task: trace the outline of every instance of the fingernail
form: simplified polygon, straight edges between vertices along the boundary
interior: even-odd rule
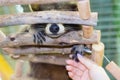
[[[83,58],[83,56],[79,54],[77,54],[78,58]]]

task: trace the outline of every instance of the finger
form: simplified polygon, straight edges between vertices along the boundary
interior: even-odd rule
[[[70,72],[68,72],[69,77],[73,80],[82,80],[79,78],[81,77],[73,74],[75,73]]]
[[[79,69],[75,68],[75,70],[74,68],[72,72],[77,76],[82,76],[83,75],[83,71]]]
[[[73,70],[72,66],[66,66],[66,70],[71,71]]]
[[[89,69],[93,68],[97,66],[97,64],[96,64],[92,61],[84,57],[79,54],[77,54],[79,61]]]
[[[87,70],[85,71],[84,72],[80,80],[90,80],[89,71]]]
[[[80,62],[76,62],[73,60],[66,60],[66,62],[67,64],[75,67],[83,71],[87,68],[82,64]]]
[[[74,75],[72,72],[68,72],[69,77],[72,79],[73,79]]]
[[[66,68],[70,73],[71,71],[74,75],[81,76],[83,73],[83,71],[75,67],[70,66],[66,66]]]

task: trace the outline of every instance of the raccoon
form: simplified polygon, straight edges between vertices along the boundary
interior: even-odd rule
[[[55,23],[51,24],[47,23],[49,24],[33,24],[29,26],[30,27],[25,29],[21,32],[25,33],[28,32],[32,32],[33,34],[34,39],[33,42],[39,45],[40,44],[41,44],[46,41],[45,36],[48,36],[52,38],[59,38],[57,37],[61,36],[66,33],[72,31],[76,31],[81,30],[81,29],[80,25],[74,24],[59,24]],[[65,68],[65,66],[56,65],[52,64],[42,63],[34,62],[30,62],[31,71],[29,75],[30,76],[35,78],[39,80],[70,80],[70,79],[67,74],[67,72]],[[31,7],[32,11],[58,11],[56,10],[63,11],[77,11],[77,7],[75,3],[71,3],[61,2],[61,3],[45,4],[31,4]]]

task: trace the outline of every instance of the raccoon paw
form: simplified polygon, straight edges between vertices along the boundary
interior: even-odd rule
[[[73,46],[73,47],[71,51],[72,55],[72,59],[76,61],[77,62],[79,62],[77,54],[79,54],[83,56],[84,52],[84,46],[82,45],[77,45]]]
[[[46,41],[44,33],[43,34],[40,30],[38,33],[37,31],[34,35],[33,33],[34,40],[33,40],[35,44],[44,44],[42,43]]]

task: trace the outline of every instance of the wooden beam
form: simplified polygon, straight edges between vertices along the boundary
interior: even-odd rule
[[[63,42],[61,43],[66,43],[66,45],[67,45],[71,46],[69,45],[82,44],[89,44],[98,43],[100,42],[101,32],[99,30],[95,30],[93,33],[93,35],[88,39],[84,38],[82,34],[84,32],[80,31],[72,31],[61,36],[57,38],[51,38],[47,36],[45,36],[46,40],[46,41],[39,45],[36,45],[33,41],[34,38],[33,35],[32,35],[28,33],[23,35],[15,36],[13,41],[12,39],[11,41],[10,36],[6,38],[7,39],[1,42],[0,43],[0,48],[5,48],[14,47],[18,47],[28,45],[30,48],[30,46],[34,47],[33,46],[37,47],[41,47],[42,45],[46,46],[44,45],[49,46],[61,46],[60,43]]]
[[[74,1],[78,1],[76,0],[0,0],[0,6],[12,5],[25,4],[47,4],[61,2],[65,2]]]
[[[98,17],[96,12],[92,13],[91,12],[91,16],[90,19],[86,20],[81,19],[79,16],[79,12],[69,11],[42,11],[40,12],[23,13],[21,14],[5,15],[1,15],[0,18],[0,27],[8,26],[19,25],[27,24],[31,24],[42,23],[40,24],[45,23],[61,23],[65,24],[63,23],[68,24],[78,24],[89,25],[96,26],[97,24]]]

